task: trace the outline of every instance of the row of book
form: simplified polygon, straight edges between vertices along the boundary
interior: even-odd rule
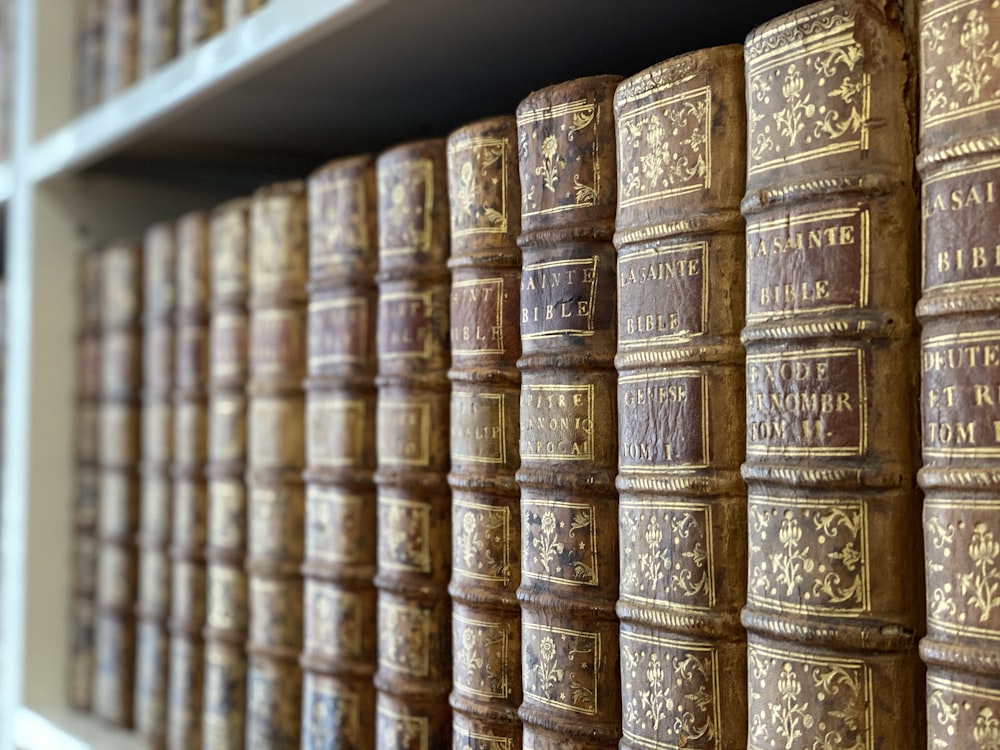
[[[78,102],[81,110],[90,109],[144,78],[175,58],[188,52],[224,29],[234,25],[264,4],[267,0],[76,0],[78,72]]]
[[[73,702],[171,748],[626,748],[986,750],[1000,743],[1000,499],[1000,249],[996,178],[1000,154],[1000,7],[991,0],[923,0],[918,7],[864,0],[824,0],[759,26],[743,44],[693,51],[633,75],[580,78],[531,93],[512,115],[469,124],[448,136],[328,163],[309,177],[149,228],[143,242],[119,242],[83,259]]]

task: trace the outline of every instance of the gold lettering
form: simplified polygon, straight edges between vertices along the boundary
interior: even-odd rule
[[[975,422],[927,422],[927,434],[930,442],[936,444],[975,445]]]

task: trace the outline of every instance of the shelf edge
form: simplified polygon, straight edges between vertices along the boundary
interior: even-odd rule
[[[272,0],[268,4],[235,26],[210,39],[94,109],[79,116],[54,132],[31,144],[25,161],[26,177],[30,182],[39,183],[85,168],[108,154],[137,140],[160,125],[194,107],[201,101],[230,87],[315,41],[333,35],[392,0]]]

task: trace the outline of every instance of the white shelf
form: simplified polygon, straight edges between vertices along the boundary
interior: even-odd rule
[[[101,723],[88,716],[61,709],[37,711],[22,707],[15,713],[14,742],[18,750],[149,750],[148,744],[134,734]]]
[[[142,136],[193,108],[206,99],[236,85],[254,73],[276,63],[316,40],[326,37],[358,20],[362,16],[385,4],[389,0],[274,0],[239,24],[167,64],[163,68],[32,146],[27,159],[28,179],[39,182],[89,166],[101,158],[126,147]]]

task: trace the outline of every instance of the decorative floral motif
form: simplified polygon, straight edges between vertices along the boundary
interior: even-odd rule
[[[431,554],[429,538],[430,528],[430,509],[426,503],[404,501],[387,498],[382,500],[384,523],[380,524],[380,563],[395,567],[413,569],[426,572],[430,570],[430,560]]]
[[[798,505],[783,509],[753,502],[751,506],[750,562],[749,593],[758,602],[781,602],[780,606],[791,607],[813,613],[853,611],[865,611],[868,606],[868,562],[865,508],[861,503],[835,505],[823,503]]]
[[[974,630],[977,636],[997,640],[996,628],[1000,611],[1000,541],[995,537],[994,524],[1000,509],[954,500],[928,500],[925,506],[925,546],[934,553],[927,556],[928,612],[932,626],[953,633],[961,633]]]
[[[626,737],[655,740],[671,747],[688,747],[697,740],[711,740],[716,736],[718,706],[714,700],[717,676],[711,648],[693,650],[690,643],[673,642],[668,640],[651,640],[622,631],[622,663],[623,677],[631,689],[623,707],[624,711],[623,731]]]
[[[458,661],[461,665],[465,674],[467,683],[471,683],[474,675],[483,665],[483,659],[478,650],[479,645],[476,633],[472,628],[467,627],[462,630],[460,649],[460,658]]]
[[[1000,605],[1000,570],[997,569],[996,560],[1000,552],[1000,545],[985,523],[976,523],[968,548],[969,556],[974,566],[972,571],[959,574],[960,589],[963,595],[970,595],[966,603],[979,610],[979,622],[987,622],[993,608]]]
[[[393,253],[424,252],[428,249],[430,241],[430,220],[433,204],[433,161],[417,158],[386,166],[379,173],[379,188],[380,202],[379,209],[380,241],[383,251]]]
[[[624,204],[689,189],[708,187],[709,174],[708,127],[707,115],[709,108],[710,92],[706,89],[693,92],[690,97],[638,117],[629,118],[627,114],[620,119],[619,134],[623,149],[631,150],[633,167],[623,173],[620,199]]]
[[[971,113],[1000,98],[1000,43],[996,39],[989,18],[981,8],[973,7],[964,12],[958,11],[927,15],[920,30],[923,48],[924,114],[929,124],[936,124],[967,111]]]
[[[566,166],[566,161],[558,156],[555,136],[550,134],[542,140],[540,151],[542,162],[535,170],[535,176],[543,176],[543,188],[555,194],[555,186],[558,181],[558,171]]]
[[[973,729],[973,738],[977,744],[977,750],[1000,750],[1000,719],[994,713],[993,709],[989,707],[984,707],[980,711]]]
[[[462,517],[461,533],[458,538],[460,554],[464,563],[467,568],[472,568],[474,564],[477,553],[483,550],[483,542],[478,537],[475,515],[470,511],[466,511]]]
[[[628,554],[622,554],[622,594],[626,597],[634,596],[687,607],[705,608],[713,606],[714,596],[709,548],[710,542],[709,508],[666,508],[634,507],[625,502],[621,509],[620,532],[623,540],[628,540]]]
[[[864,49],[854,40],[853,27],[856,20],[850,16],[838,16],[826,19],[807,19],[792,30],[782,30],[748,47],[750,105],[748,114],[751,173],[784,163],[793,154],[797,160],[819,158],[827,154],[866,147],[869,116],[868,92],[871,80],[864,70]],[[811,33],[829,30],[834,27],[841,27],[838,34],[825,39],[832,45],[819,52],[810,51],[804,42]],[[784,47],[783,55],[767,57],[765,62],[754,59],[766,51]]]
[[[596,123],[600,121],[600,106],[586,100],[580,100],[549,109],[523,112],[518,119],[518,147],[521,163],[526,168],[522,174],[522,216],[596,205],[599,197],[599,162],[597,158]],[[541,177],[541,183],[533,179]]]
[[[555,684],[563,679],[564,671],[555,660],[556,650],[554,641],[551,637],[547,636],[541,639],[538,651],[539,659],[535,667],[535,672],[538,677],[538,683],[543,693],[549,692]]]
[[[834,661],[826,659],[793,659],[778,650],[751,648],[748,652],[751,675],[750,686],[750,734],[758,746],[781,747],[787,750],[865,750],[870,747],[868,711],[872,696],[867,692],[866,665],[854,660]]]
[[[593,546],[596,536],[591,508],[587,505],[573,504],[559,504],[553,508],[545,510],[540,514],[525,509],[526,533],[524,539],[525,548],[529,555],[530,566],[526,567],[524,574],[567,583],[590,585],[597,585],[596,550]]]
[[[556,528],[555,515],[551,512],[547,511],[541,515],[540,534],[532,539],[532,545],[540,551],[539,559],[548,573],[552,573],[551,565],[556,556],[564,551],[564,544],[558,540],[555,532]]]
[[[474,577],[508,583],[510,579],[510,510],[505,507],[494,507],[456,501],[456,509],[461,509],[461,523],[455,526],[455,544],[459,554],[455,562],[456,569]]]
[[[422,608],[380,603],[378,613],[378,644],[379,662],[392,669],[411,675],[426,676],[429,671],[429,644],[430,612]]]

